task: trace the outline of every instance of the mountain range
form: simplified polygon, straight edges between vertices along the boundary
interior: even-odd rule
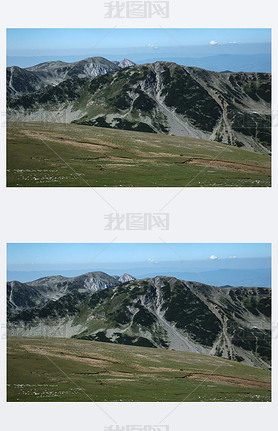
[[[134,63],[126,59],[119,61],[112,62],[101,57],[94,57],[71,63],[67,63],[62,61],[53,61],[41,63],[37,65],[25,68],[21,68],[16,66],[7,67],[7,97],[18,96],[31,93],[42,90],[50,86],[56,86],[67,79],[82,78],[91,78],[111,72],[114,72],[128,66],[134,65]]]
[[[83,293],[83,292],[90,293],[115,286],[128,281],[135,279],[134,277],[126,273],[120,276],[111,276],[105,273],[98,271],[94,272],[90,272],[80,276],[73,277],[53,276],[43,277],[37,280],[26,283],[22,283],[18,281],[12,281],[7,283],[7,309],[8,313],[43,305],[52,300],[56,300],[67,294],[74,292]]]
[[[179,280],[173,277],[160,276],[139,280],[127,274],[121,277],[113,277],[101,272],[92,272],[78,277],[68,278],[59,276],[47,277],[29,283],[9,282],[7,288],[8,334],[22,336],[58,336],[123,344],[201,353],[231,359],[264,368],[270,368],[271,359],[271,290],[267,288],[251,287],[217,287],[195,282]]]
[[[14,66],[7,69],[7,119],[14,121],[40,121],[70,123],[147,132],[177,135],[221,142],[266,154],[270,154],[271,146],[271,75],[266,73],[249,73],[213,72],[195,67],[182,66],[172,62],[159,61],[138,66],[126,59],[121,62],[112,62],[101,57],[96,57],[73,63],[49,62],[23,69]]]
[[[245,287],[271,287],[271,271],[269,266],[269,262],[258,260],[254,268],[250,269],[246,268],[240,268],[238,264],[229,268],[220,268],[212,270],[205,268],[199,271],[198,267],[189,271],[185,271],[179,264],[173,269],[173,263],[165,262],[151,266],[142,264],[138,267],[134,265],[123,265],[117,268],[110,267],[102,268],[95,268],[95,271],[102,270],[107,273],[121,272],[120,273],[128,272],[138,279],[155,277],[159,273],[160,275],[171,276],[183,280],[194,280],[206,284],[217,286],[230,285],[236,287],[240,286]],[[47,269],[49,270],[31,271],[23,270],[21,271],[7,270],[7,281],[17,280],[24,282],[57,274],[57,269]],[[62,274],[66,277],[73,277],[82,274],[82,269],[63,269]]]

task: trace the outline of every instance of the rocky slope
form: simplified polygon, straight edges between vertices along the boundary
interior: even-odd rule
[[[42,305],[15,311],[9,313],[8,330],[9,335],[33,335],[72,336],[82,339],[169,349],[202,353],[232,359],[265,368],[269,368],[271,359],[271,336],[270,332],[271,306],[271,290],[266,288],[225,288],[209,286],[195,282],[182,281],[169,277],[160,276],[150,279],[134,280],[92,293],[84,289],[72,290],[58,299],[49,301]]]
[[[12,281],[7,283],[7,307],[8,313],[17,312],[17,311],[37,306],[41,306],[51,300],[56,300],[69,293],[75,292],[82,293],[91,293],[100,290],[113,287],[122,283],[128,280],[134,280],[134,277],[128,274],[114,277],[102,272],[90,272],[83,275],[74,277],[52,276],[40,278],[40,279],[26,283],[21,283],[17,281]]]
[[[218,73],[192,67],[180,66],[174,63],[157,62],[153,64],[136,65],[125,68],[119,70],[89,79],[84,78],[82,74],[75,74],[54,87],[48,88],[39,92],[8,99],[8,119],[18,121],[53,121],[54,117],[60,122],[74,122],[81,124],[192,137],[222,142],[266,154],[270,154],[271,142],[271,120],[270,113],[271,91],[271,75],[264,73]]]
[[[7,70],[7,93],[8,97],[20,96],[20,95],[32,93],[50,87],[54,86],[70,78],[91,78],[108,73],[130,66],[135,64],[129,60],[125,59],[120,62],[113,62],[101,57],[92,57],[72,63],[68,63],[60,61],[54,61],[42,63],[31,67],[21,68],[16,66],[8,67]]]

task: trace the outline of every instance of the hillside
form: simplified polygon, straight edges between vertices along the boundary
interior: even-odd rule
[[[68,70],[67,64],[57,68],[57,64],[48,66],[50,79],[55,84],[34,92],[29,87],[38,89],[37,79],[44,80],[47,73],[44,65],[25,70],[18,92],[7,99],[7,117],[9,121],[35,121],[73,123],[111,128],[182,136],[220,142],[269,155],[271,148],[271,118],[270,114],[271,90],[271,75],[263,73],[219,73],[193,67],[188,67],[166,62],[158,62],[142,65],[133,65],[121,69],[119,65],[101,59],[105,66],[94,66],[92,75],[85,74],[82,62]],[[41,73],[43,78],[35,76],[34,80],[24,76],[29,73]],[[16,84],[9,84],[8,89],[9,93]],[[9,75],[8,83],[15,81]]]
[[[22,283],[18,281],[12,281],[7,283],[7,314],[21,310],[25,310],[37,306],[41,306],[52,300],[56,300],[67,294],[75,292],[81,293],[88,292],[92,293],[93,292],[115,286],[135,278],[126,273],[120,276],[110,276],[102,272],[90,272],[83,275],[74,277],[52,276],[40,278],[40,279],[26,283]]]
[[[93,57],[72,63],[68,63],[61,61],[53,61],[42,63],[31,67],[21,68],[16,66],[8,67],[6,72],[7,88],[7,98],[16,97],[53,87],[68,79],[89,78],[116,71],[134,64],[134,63],[126,59],[120,62],[112,62],[101,57]]]
[[[196,402],[208,401],[213,402],[260,402],[271,401],[271,372],[228,360],[198,354],[154,349],[144,347],[128,346],[81,340],[55,338],[25,338],[9,337],[8,341],[7,382],[7,401],[25,401],[86,402],[91,401],[100,402],[104,401],[125,402],[165,402],[169,401]]]
[[[80,288],[66,292],[59,298],[32,307],[28,306],[20,309],[11,309],[8,319],[8,334],[26,336],[58,336],[120,344],[124,344],[200,353],[226,358],[268,369],[271,361],[271,290],[266,288],[225,288],[210,286],[195,282],[188,282],[162,276],[149,279],[128,281],[124,283],[92,293]]]
[[[72,124],[9,122],[7,126],[7,185],[14,187],[149,187],[265,187],[271,185],[271,160],[269,156],[256,153],[229,145],[199,139],[97,127]]]

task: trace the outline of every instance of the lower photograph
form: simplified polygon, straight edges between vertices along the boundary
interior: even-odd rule
[[[271,243],[166,243],[7,243],[7,402],[259,402],[271,402]]]

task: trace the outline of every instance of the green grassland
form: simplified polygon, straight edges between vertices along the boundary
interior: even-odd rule
[[[271,157],[219,143],[196,139],[158,134],[70,124],[46,123],[30,123],[10,122],[7,126],[7,186],[16,187],[137,187],[265,187],[271,186]]]
[[[8,352],[7,367],[7,401],[127,401],[206,401],[210,402],[225,401],[263,402],[271,400],[271,372],[224,359],[199,354],[98,342],[73,339],[9,337],[7,345]]]

